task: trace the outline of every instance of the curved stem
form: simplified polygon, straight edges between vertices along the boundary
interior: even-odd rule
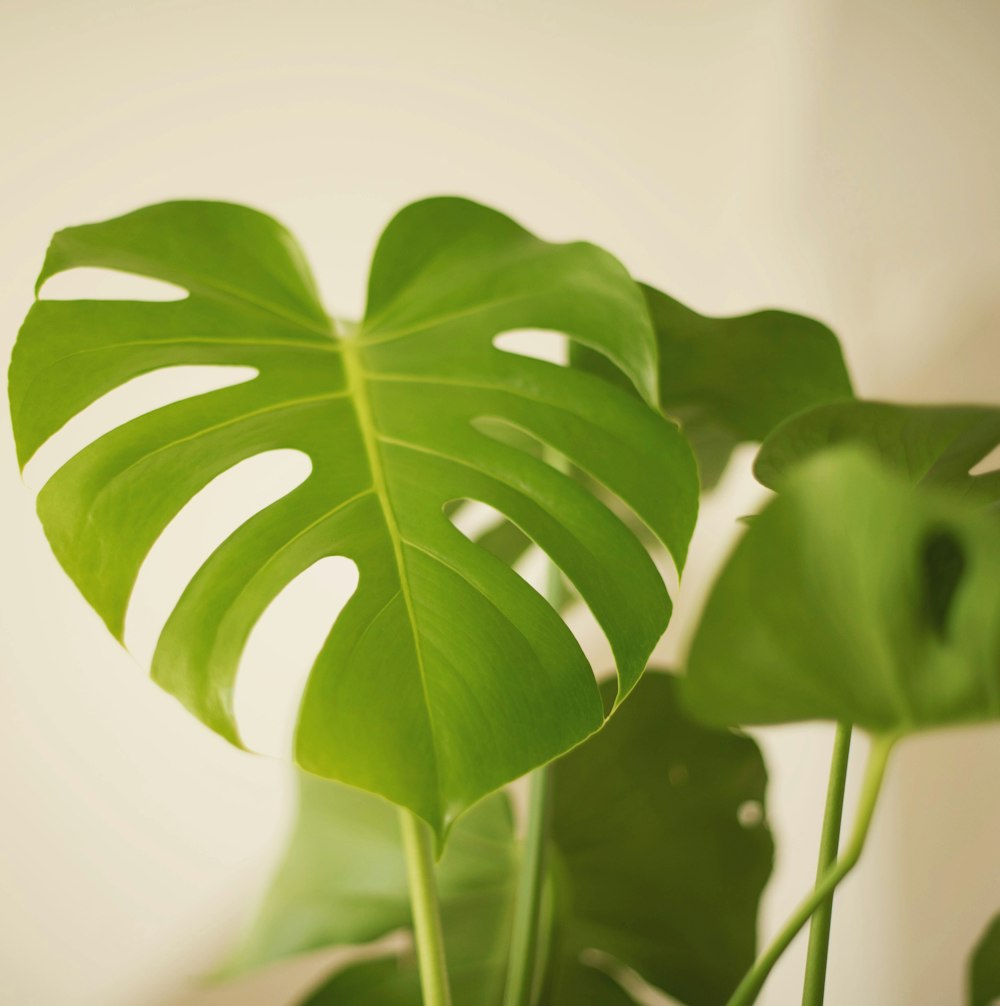
[[[529,795],[527,829],[515,903],[507,978],[503,1000],[504,1006],[529,1006],[534,986],[540,924],[541,904],[545,879],[549,824],[549,801],[550,771],[548,766],[542,766],[529,775]]]
[[[752,1006],[775,964],[818,907],[830,897],[837,886],[852,870],[860,857],[871,822],[889,755],[896,739],[894,735],[874,739],[867,766],[852,834],[843,854],[824,874],[812,893],[804,899],[770,945],[744,978],[728,1002],[728,1006]]]
[[[451,997],[446,964],[444,944],[435,879],[431,832],[426,823],[404,808],[400,808],[400,821],[408,876],[415,941],[418,959],[423,1006],[451,1006]]]
[[[838,854],[848,769],[852,729],[851,724],[838,724],[834,740],[820,845],[816,883],[820,884],[826,871],[834,865]],[[834,898],[832,894],[817,909],[811,920],[802,1002],[802,1006],[823,1006]]]

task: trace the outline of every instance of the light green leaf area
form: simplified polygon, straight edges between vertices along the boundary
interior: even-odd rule
[[[1000,1000],[1000,915],[996,915],[981,937],[975,948],[970,963],[968,979],[968,1006],[992,1006]]]
[[[768,487],[778,489],[784,476],[799,462],[826,447],[851,443],[866,447],[913,485],[946,487],[989,506],[1000,502],[1000,470],[973,475],[969,472],[1000,444],[1000,407],[951,405],[936,406],[904,405],[870,401],[851,401],[824,405],[793,417],[773,431],[762,446],[755,464],[755,476]]]
[[[21,464],[68,420],[107,392],[146,372],[177,365],[240,365],[255,368],[257,378],[156,409],[102,436],[60,468],[39,494],[38,510],[54,553],[84,595],[119,639],[138,570],[155,541],[193,496],[233,465],[271,449],[296,449],[309,457],[312,472],[302,484],[240,526],[197,571],[163,628],[153,660],[152,677],[212,729],[240,744],[232,697],[240,654],[261,613],[290,581],[324,556],[345,556],[358,564],[360,583],[316,658],[300,708],[296,760],[314,773],[374,791],[417,812],[441,834],[464,809],[495,788],[564,752],[603,724],[604,712],[591,667],[561,617],[496,554],[467,540],[443,513],[454,501],[475,500],[497,509],[552,558],[589,606],[614,647],[621,700],[635,684],[670,617],[670,599],[647,550],[606,504],[534,450],[539,444],[590,476],[652,530],[682,566],[697,511],[697,473],[690,449],[677,428],[636,397],[592,375],[498,350],[492,340],[506,330],[557,330],[611,358],[650,401],[655,397],[657,346],[640,292],[618,261],[590,244],[546,244],[501,214],[465,200],[440,197],[406,207],[386,228],[373,257],[365,318],[357,325],[328,318],[298,244],[275,220],[242,206],[207,202],[169,202],[55,235],[38,283],[77,266],[112,269],[165,280],[189,291],[176,302],[38,300],[26,319],[14,351],[9,382],[13,421]]]
[[[405,863],[397,811],[388,803],[370,794],[302,773],[300,777],[299,811],[290,843],[256,919],[219,975],[228,978],[281,958],[330,946],[363,944],[410,925],[411,919]],[[436,871],[452,981],[459,1002],[496,1001],[502,991],[503,971],[515,882],[517,852],[509,800],[504,793],[492,795],[465,814],[453,829]],[[402,959],[382,959],[352,967],[336,976],[338,1001],[363,1003],[392,1002],[421,1003],[415,961],[408,954]],[[371,1000],[351,990],[370,987]]]
[[[765,770],[757,746],[748,738],[694,724],[679,710],[673,676],[650,670],[604,730],[554,765],[546,963],[539,1002],[545,1006],[612,1006],[633,1001],[616,978],[626,966],[690,1006],[720,1006],[753,960],[758,902],[772,864],[772,842],[764,821]],[[409,923],[398,822],[386,804],[332,783],[303,781],[302,807],[290,849],[257,922],[228,970],[232,973],[325,944],[363,942]],[[457,822],[439,868],[445,941],[456,1006],[495,1006],[501,1001],[518,853],[504,795],[493,795]],[[310,1006],[420,1006],[416,961],[408,954],[361,963],[338,972],[308,1000]]]
[[[703,488],[711,488],[718,481],[734,448],[740,444],[763,441],[778,424],[799,412],[825,402],[853,397],[852,387],[837,338],[825,325],[807,317],[773,309],[729,318],[705,317],[652,287],[643,287],[659,346],[659,399],[664,413],[679,420],[698,457]],[[612,378],[613,369],[606,358],[574,346],[574,364]]]
[[[782,492],[754,520],[721,573],[705,609],[691,649],[683,690],[688,706],[700,719],[717,724],[746,724],[825,719],[854,723],[876,734],[895,734],[1000,717],[1000,528],[990,514],[967,500],[939,489],[915,492],[910,484],[862,448],[850,445],[825,450],[795,468],[781,483]]]

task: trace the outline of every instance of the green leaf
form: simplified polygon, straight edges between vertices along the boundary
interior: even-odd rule
[[[719,480],[735,447],[742,443],[763,441],[783,421],[822,402],[853,397],[852,388],[837,338],[827,327],[812,319],[787,312],[771,310],[730,318],[711,318],[699,314],[651,286],[642,285],[659,347],[658,395],[664,413],[679,420],[697,456],[702,488],[711,489]],[[635,394],[632,382],[605,356],[577,343],[571,347],[571,363],[578,369],[598,375]],[[500,544],[512,550],[517,542],[517,531],[504,521],[493,532]],[[648,540],[641,527],[636,526],[637,534]],[[522,539],[519,555],[529,543]],[[589,480],[574,473],[586,485]],[[600,495],[600,486],[590,486]]]
[[[57,558],[116,636],[121,637],[128,600],[142,561],[169,522],[207,483],[246,458],[277,447],[302,451],[313,465],[306,481],[239,527],[198,570],[163,628],[153,660],[153,678],[210,727],[239,744],[232,697],[239,658],[254,623],[284,586],[323,556],[347,556],[359,566],[360,582],[314,663],[295,735],[297,760],[308,770],[376,792],[415,811],[439,832],[484,794],[568,749],[602,725],[603,708],[590,666],[573,636],[549,605],[501,560],[462,536],[442,511],[455,500],[477,500],[498,509],[553,558],[591,608],[613,645],[619,676],[619,702],[634,685],[669,618],[670,600],[648,552],[605,504],[545,460],[512,445],[498,430],[511,429],[572,462],[621,499],[683,564],[697,507],[697,477],[690,450],[678,430],[642,402],[593,376],[497,350],[492,339],[506,330],[556,329],[611,358],[651,400],[655,393],[656,345],[640,293],[618,261],[589,244],[546,244],[497,212],[461,199],[438,198],[407,206],[384,231],[372,264],[365,320],[356,325],[328,319],[298,244],[275,220],[241,206],[204,202],[167,203],[55,235],[38,282],[76,267],[101,267],[149,276],[183,286],[189,295],[178,302],[37,301],[15,346],[10,378],[11,408],[21,464],[64,423],[102,395],[140,374],[174,365],[242,365],[256,368],[257,378],[157,409],[102,436],[63,466],[39,493],[38,511]]]
[[[837,338],[827,327],[812,319],[787,312],[769,310],[732,318],[711,318],[699,314],[651,286],[643,287],[659,345],[659,399],[664,413],[678,419],[697,453],[703,487],[711,488],[721,475],[734,448],[741,443],[763,441],[775,426],[797,413],[824,402],[852,397],[852,388]],[[575,364],[610,377],[613,370],[607,359],[574,347]]]
[[[363,944],[410,925],[411,915],[398,812],[387,802],[364,792],[302,773],[300,777],[299,811],[290,843],[255,921],[219,975],[228,978],[282,958],[333,945]],[[507,795],[499,792],[476,805],[454,827],[437,869],[452,984],[459,1002],[491,1001],[500,997],[518,854]],[[376,1003],[375,989],[390,1002],[421,1003],[416,962],[409,953],[401,959],[381,960],[352,967],[334,977],[338,1002]],[[372,1000],[351,992],[372,983]]]
[[[969,1006],[990,1006],[1000,999],[1000,913],[991,922],[979,940],[970,962],[969,977]]]
[[[603,731],[553,765],[549,942],[542,1002],[548,1006],[611,1006],[633,1002],[615,978],[625,966],[692,1006],[719,1006],[753,960],[758,902],[771,868],[772,843],[762,815],[766,776],[759,751],[751,739],[694,724],[679,710],[673,676],[650,670]],[[328,943],[359,943],[409,923],[398,826],[385,804],[330,783],[305,779],[295,837],[258,920],[228,971],[234,972]],[[439,878],[446,946],[456,1006],[494,1006],[501,1001],[517,854],[504,796],[494,795],[456,823],[440,866]],[[337,973],[309,1000],[310,1006],[420,1006],[419,983],[411,954],[354,965]],[[756,818],[739,820],[746,808],[758,811]]]
[[[649,671],[631,701],[619,710],[601,734],[552,766],[556,949],[546,988],[553,1004],[581,1002],[570,993],[581,953],[593,947],[640,974],[648,982],[691,1006],[723,1004],[755,957],[757,906],[771,869],[774,848],[762,814],[767,772],[756,744],[745,736],[708,729],[690,720],[678,706],[676,680],[667,673]]]
[[[779,426],[764,443],[755,464],[755,475],[767,487],[778,489],[783,478],[797,463],[826,447],[852,443],[866,447],[913,485],[947,487],[988,505],[1000,503],[1000,470],[972,476],[969,471],[1000,444],[1000,407],[954,405],[934,406],[900,405],[867,400],[826,404],[796,416]]]
[[[589,1006],[639,1006],[639,1002],[626,989],[621,982],[628,979],[613,961],[606,960],[600,955],[590,954],[581,961],[572,961],[562,974],[558,989],[546,988],[539,993],[538,1006],[575,1006],[584,1002]],[[605,972],[601,967],[611,967],[612,973]]]
[[[798,466],[781,482],[782,490],[746,531],[720,576],[705,609],[691,649],[683,693],[692,711],[708,723],[745,724],[825,719],[854,723],[876,734],[896,735],[917,730],[996,718],[1000,713],[1000,533],[996,521],[968,500],[939,489],[918,491],[860,447],[850,445],[828,449]]]

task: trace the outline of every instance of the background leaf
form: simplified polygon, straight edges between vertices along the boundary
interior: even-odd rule
[[[757,745],[746,736],[712,730],[691,721],[678,707],[676,679],[666,673],[649,671],[633,699],[616,714],[599,736],[554,764],[552,834],[556,898],[555,947],[546,991],[553,1003],[573,1004],[572,988],[581,953],[595,947],[689,1006],[723,1004],[755,957],[757,906],[772,865],[772,840],[764,822],[765,769]]]
[[[229,977],[284,957],[334,945],[364,944],[412,924],[398,813],[391,805],[367,793],[301,773],[299,811],[290,843],[255,921],[220,974]],[[518,857],[509,800],[500,792],[479,803],[456,824],[436,870],[453,988],[458,1004],[500,1000]],[[402,958],[361,963],[335,975],[320,1001],[421,1004],[416,960],[408,953]]]
[[[414,810],[442,834],[460,812],[493,789],[565,751],[602,725],[604,712],[591,668],[572,634],[548,603],[494,554],[463,537],[442,511],[456,500],[473,499],[499,510],[553,558],[589,606],[612,643],[622,699],[638,679],[670,616],[670,599],[646,548],[604,503],[548,461],[511,443],[510,430],[590,474],[650,528],[682,566],[696,514],[698,476],[680,431],[637,398],[595,377],[495,349],[492,339],[508,329],[556,329],[612,359],[649,401],[655,398],[657,349],[641,294],[618,262],[591,244],[548,245],[501,214],[465,200],[441,198],[411,205],[390,222],[373,257],[365,319],[357,326],[328,319],[303,255],[289,233],[264,214],[230,204],[182,202],[149,207],[107,222],[64,230],[53,239],[39,281],[75,267],[107,267],[182,285],[190,295],[176,302],[37,301],[20,331],[9,375],[12,413],[21,464],[71,417],[105,393],[140,374],[174,364],[250,365],[257,378],[157,409],[106,434],[62,466],[39,493],[38,511],[58,560],[119,639],[139,566],[160,534],[194,494],[238,462],[267,450],[292,447],[308,455],[313,467],[306,481],[239,527],[198,570],[166,622],[153,658],[153,677],[215,731],[240,744],[232,695],[240,654],[259,615],[292,579],[325,556],[345,555],[359,566],[360,585],[337,620],[310,673],[296,733],[296,759],[308,770],[377,792]]]
[[[284,957],[333,945],[363,944],[410,925],[411,912],[397,811],[389,803],[355,789],[300,772],[298,814],[289,845],[252,927],[221,972],[230,976]],[[516,862],[510,806],[506,796],[497,793],[473,807],[454,831],[438,866],[438,883],[451,925],[460,933],[471,917],[477,940],[489,944],[490,933],[504,930],[504,905],[512,891],[513,872]]]
[[[691,1006],[720,1006],[753,959],[758,902],[771,869],[772,845],[763,810],[766,777],[760,753],[751,739],[691,723],[678,708],[674,677],[651,670],[603,731],[553,765],[553,822],[551,836],[550,941],[540,1002],[545,1006],[614,1005],[633,1001],[614,976],[627,966]],[[409,924],[398,826],[387,806],[370,797],[327,782],[303,779],[301,811],[290,849],[260,916],[229,969],[232,973],[329,942],[360,942]],[[457,822],[439,869],[447,952],[457,1006],[491,1006],[501,999],[517,851],[503,795],[494,795]],[[357,964],[337,973],[309,1000],[310,1006],[420,1006],[416,963],[407,955]],[[602,951],[596,962],[586,951]]]
[[[783,311],[768,310],[731,318],[704,317],[651,286],[642,286],[659,345],[659,400],[664,413],[679,420],[698,457],[703,489],[711,488],[719,479],[734,448],[741,443],[763,441],[774,427],[794,414],[824,402],[852,397],[852,389],[838,340],[827,327],[812,319]],[[613,378],[613,368],[605,358],[574,346],[573,359],[576,365]]]
[[[709,598],[690,652],[683,692],[691,709],[707,722],[748,724],[823,719],[854,723],[874,733],[895,733],[995,718],[1000,714],[1000,534],[996,522],[969,501],[940,490],[917,491],[860,447],[843,446],[827,450],[796,467],[781,483],[782,491],[750,525],[722,572]]]
[[[997,915],[990,923],[977,944],[970,962],[969,979],[969,1006],[990,1006],[1000,999],[1000,915]]]
[[[782,479],[798,462],[829,446],[852,443],[864,446],[913,485],[947,487],[988,505],[1000,502],[1000,470],[970,476],[970,470],[1000,444],[1000,407],[946,405],[938,406],[901,405],[867,400],[825,404],[789,419],[766,438],[753,468],[758,479],[769,488],[778,489]]]

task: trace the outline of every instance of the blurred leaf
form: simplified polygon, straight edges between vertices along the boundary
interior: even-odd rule
[[[757,746],[748,738],[694,724],[678,708],[672,676],[650,670],[604,730],[554,765],[549,942],[541,1003],[545,1006],[616,1006],[633,1002],[614,977],[626,966],[691,1006],[720,1006],[753,959],[758,902],[771,868],[772,842],[764,820],[765,770]],[[409,924],[402,856],[394,812],[372,797],[317,780],[303,780],[302,809],[291,848],[256,924],[233,960],[230,973],[329,943],[358,943]],[[441,862],[439,878],[447,952],[456,1006],[494,1006],[501,1001],[517,851],[503,795],[494,795],[458,820]],[[308,1001],[311,1006],[420,1006],[416,962],[407,955],[355,964],[333,975]]]
[[[1000,501],[1000,471],[971,476],[969,471],[1000,444],[1000,407],[952,405],[938,406],[900,405],[866,400],[826,404],[796,416],[781,425],[765,440],[755,463],[755,475],[764,485],[777,490],[783,477],[800,461],[827,447],[851,443],[867,447],[885,464],[914,485],[947,487],[990,505]]]
[[[671,601],[646,547],[601,500],[536,453],[540,443],[601,482],[643,521],[682,566],[697,512],[697,475],[688,443],[654,408],[657,347],[641,293],[619,262],[593,245],[545,243],[499,212],[463,199],[437,197],[405,207],[385,228],[372,261],[365,317],[357,324],[328,317],[301,248],[278,222],[247,207],[211,202],[169,202],[55,234],[38,281],[85,266],[154,277],[185,288],[186,298],[162,303],[122,300],[35,301],[19,334],[9,375],[12,419],[21,465],[65,423],[107,393],[148,372],[179,365],[240,365],[257,371],[251,380],[179,401],[124,423],[74,455],[41,489],[37,510],[60,564],[118,639],[138,571],[156,540],[188,503],[216,478],[247,459],[271,450],[298,450],[312,462],[308,478],[230,533],[193,576],[163,628],[153,657],[152,677],[214,731],[241,745],[233,698],[241,654],[259,617],[290,582],[325,556],[346,556],[359,566],[359,586],[332,628],[311,670],[296,731],[296,760],[309,771],[371,790],[413,810],[443,835],[456,816],[487,793],[569,749],[602,725],[605,713],[586,656],[554,609],[492,553],[468,541],[441,514],[447,504],[468,498],[495,507],[545,551],[585,599],[612,643],[623,699],[637,680],[669,620]],[[614,360],[644,396],[644,401],[588,374],[499,350],[494,337],[518,328],[555,329]]]
[[[333,945],[364,944],[412,924],[398,812],[391,804],[358,790],[301,773],[299,811],[291,841],[253,925],[220,973],[227,978],[282,958]],[[505,794],[498,792],[475,806],[455,824],[438,866],[438,883],[455,994],[468,989],[464,1002],[489,1001],[501,992],[517,858],[510,804]],[[420,1002],[415,962],[408,953],[402,959],[358,965],[339,973],[332,981],[337,989],[360,989],[371,981],[388,1002]],[[381,1001],[362,998],[341,1000],[362,1003]]]
[[[361,963],[337,973],[302,1002],[300,1006],[422,1006],[418,979],[412,959],[399,960],[384,958]],[[574,968],[560,999],[541,998],[537,1006],[637,1006],[636,1002],[614,978],[595,967],[581,966]],[[496,988],[495,983],[504,973],[506,961],[498,959],[480,968],[470,968],[452,963],[454,955],[449,953],[449,968],[454,1006],[493,1006],[502,1002],[502,988]],[[487,978],[494,983],[487,987]]]
[[[977,944],[970,962],[969,976],[968,1001],[969,1006],[990,1006],[1000,1000],[1000,913],[990,923]]]
[[[662,411],[679,420],[698,457],[703,488],[711,488],[721,475],[733,450],[739,443],[763,441],[775,426],[796,413],[824,402],[852,397],[852,388],[837,338],[827,327],[812,319],[787,312],[771,310],[730,318],[711,318],[699,314],[651,286],[643,287],[659,345],[659,392]],[[615,369],[606,358],[575,345],[570,351],[574,364],[615,380]],[[620,373],[616,378],[623,387],[629,383]]]
[[[1000,717],[1000,526],[971,502],[939,489],[918,492],[864,449],[851,445],[829,449],[800,464],[781,483],[782,491],[750,525],[720,575],[707,604],[692,646],[682,691],[691,710],[708,723],[745,724],[825,719],[854,723],[874,733],[892,734]]]
[[[569,1006],[584,1001],[572,994],[581,952],[596,948],[689,1006],[714,1006],[724,1003],[754,959],[759,899],[771,871],[773,848],[764,815],[766,772],[757,745],[748,737],[706,728],[690,720],[678,706],[676,678],[650,669],[631,700],[620,708],[601,733],[554,764],[552,829],[555,893],[554,952],[542,1002]]]

